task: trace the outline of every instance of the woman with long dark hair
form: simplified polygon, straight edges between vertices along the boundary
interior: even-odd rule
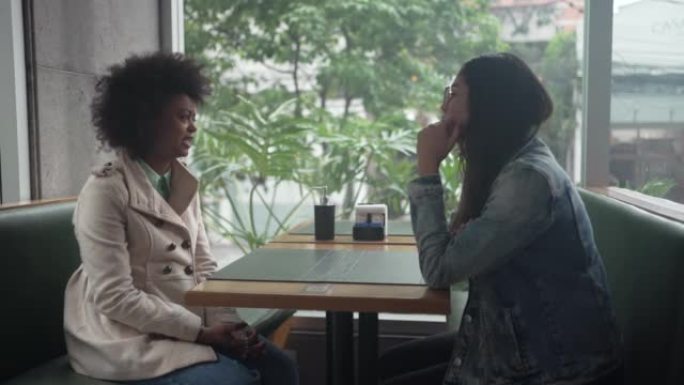
[[[620,381],[622,345],[611,303],[604,267],[595,245],[587,213],[574,185],[542,141],[536,137],[540,125],[550,117],[553,107],[550,97],[539,80],[523,61],[511,54],[494,54],[474,58],[463,66],[456,79],[445,91],[441,121],[426,127],[419,133],[417,151],[419,177],[410,183],[411,218],[417,242],[421,269],[426,282],[430,287],[445,288],[467,278],[469,282],[469,297],[458,332],[431,337],[391,349],[381,359],[381,376],[386,384],[422,384],[437,383],[466,385],[503,384],[611,384]],[[458,207],[449,226],[446,221],[441,181],[438,171],[441,162],[455,146],[464,162],[463,187]]]

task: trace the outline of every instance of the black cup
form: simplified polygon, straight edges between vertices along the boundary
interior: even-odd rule
[[[314,224],[315,240],[330,240],[334,239],[335,231],[335,205],[314,205]]]

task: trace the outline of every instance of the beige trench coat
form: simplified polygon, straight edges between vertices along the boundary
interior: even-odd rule
[[[178,161],[172,164],[171,193],[167,203],[152,186],[139,164],[122,153],[117,159],[95,168],[80,194],[74,216],[75,231],[83,262],[66,286],[64,319],[67,349],[74,371],[93,377],[112,380],[127,380],[153,378],[196,363],[217,360],[212,347],[194,343],[201,326],[206,322],[204,309],[184,307],[184,293],[208,277],[217,267],[211,255],[201,218],[198,195],[198,180]],[[236,320],[234,309],[228,309]]]

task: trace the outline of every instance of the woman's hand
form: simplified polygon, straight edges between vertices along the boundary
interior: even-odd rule
[[[234,332],[234,337],[241,341],[244,349],[243,357],[253,359],[261,357],[264,353],[266,345],[264,341],[260,340],[258,335],[254,329],[248,326],[238,331],[237,336]]]
[[[455,126],[449,129],[447,125],[441,121],[429,125],[422,129],[418,135],[417,146],[417,152],[418,172],[420,176],[434,174],[438,173],[440,163],[449,153],[457,142],[460,135],[460,128]]]
[[[239,357],[243,359],[252,358],[257,358],[263,355],[265,347],[265,343],[259,340],[258,335],[255,330],[242,321],[241,323],[224,323],[202,328],[197,338],[196,342],[207,345],[213,346],[219,350],[235,357]]]

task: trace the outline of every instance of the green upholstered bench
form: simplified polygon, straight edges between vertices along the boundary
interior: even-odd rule
[[[684,384],[684,224],[668,220],[608,197],[584,190],[580,190],[593,226],[595,239],[605,265],[618,321],[623,333],[625,345],[625,371],[627,384],[642,384],[677,385]]]
[[[2,315],[0,324],[0,383],[8,385],[57,385],[66,384],[81,385],[110,383],[92,379],[75,373],[68,364],[63,333],[63,296],[66,282],[81,262],[71,220],[75,205],[74,199],[57,202],[0,208],[0,243],[2,259],[1,264],[4,275],[2,287]],[[269,336],[294,312],[265,309],[239,309],[244,319],[257,329],[260,334]]]

